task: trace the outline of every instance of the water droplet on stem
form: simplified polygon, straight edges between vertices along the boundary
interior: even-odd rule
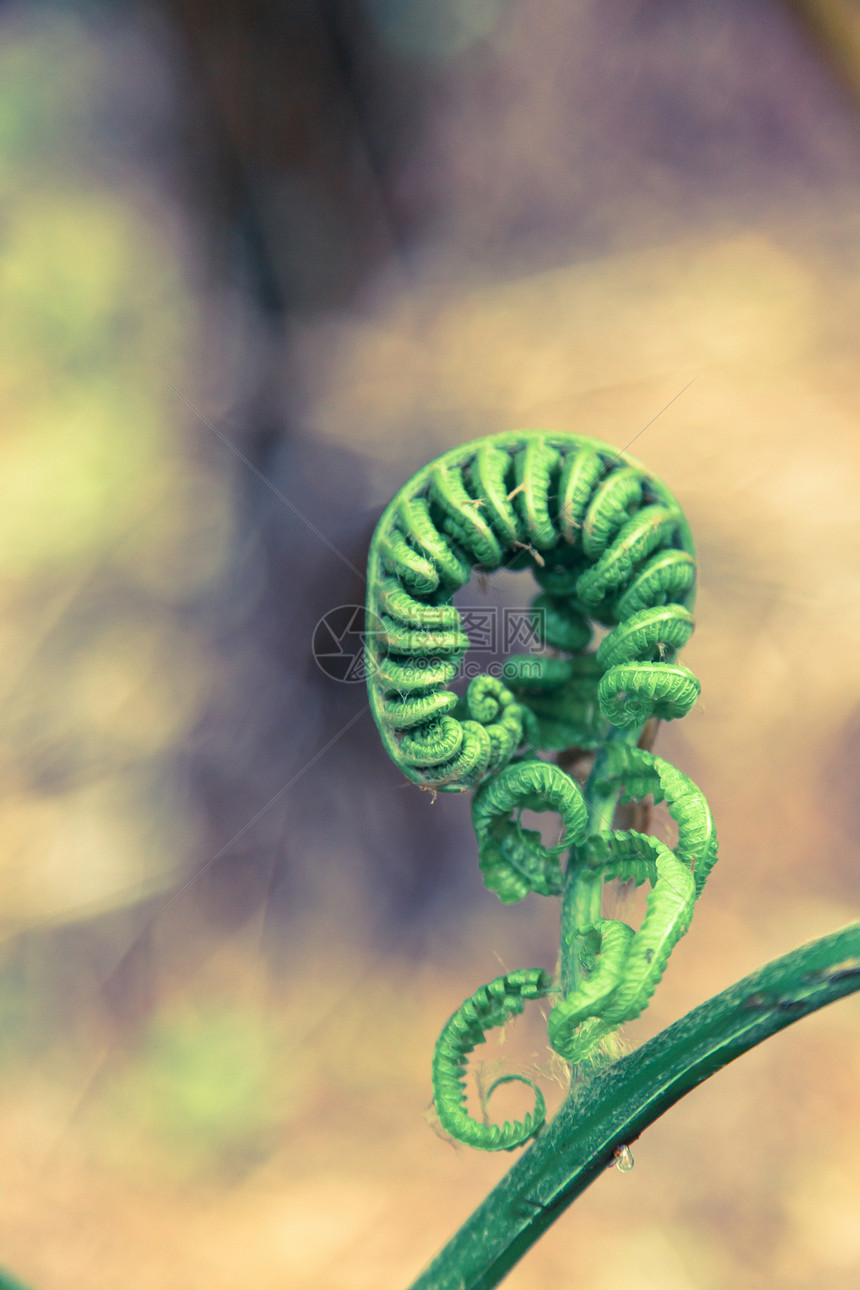
[[[635,1161],[632,1154],[627,1144],[616,1148],[614,1152],[615,1164],[619,1171],[628,1172],[633,1169]]]

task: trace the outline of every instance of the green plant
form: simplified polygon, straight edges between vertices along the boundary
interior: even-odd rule
[[[494,436],[451,451],[420,471],[401,489],[380,519],[369,554],[367,666],[371,708],[388,752],[409,778],[426,790],[475,793],[472,810],[484,883],[508,904],[533,893],[561,897],[561,937],[557,972],[534,968],[508,973],[475,991],[447,1021],[433,1057],[434,1102],[440,1122],[452,1137],[485,1150],[511,1150],[537,1139],[415,1286],[430,1289],[493,1287],[572,1199],[672,1102],[729,1061],[798,1017],[860,986],[860,924],[795,952],[717,997],[626,1058],[620,1058],[614,1032],[645,1009],[675,945],[687,929],[718,848],[713,820],[703,793],[682,773],[651,752],[656,723],[685,716],[698,697],[699,683],[675,658],[692,631],[696,568],[692,536],[673,494],[624,453],[582,436],[529,432]],[[541,1090],[524,1076],[504,1075],[485,1092],[484,1106],[498,1085],[520,1079],[534,1091],[534,1109],[520,1120],[497,1125],[470,1115],[464,1083],[469,1055],[491,1029],[543,996],[550,1000],[548,1043],[577,1073],[563,1108],[548,1126]],[[536,651],[507,658],[500,676],[478,675],[460,695],[451,688],[470,643],[453,597],[476,569],[487,574],[502,568],[531,570],[541,589],[530,609]],[[601,914],[603,885],[615,879],[650,886],[639,930]],[[646,819],[648,797],[665,802],[679,832],[674,850],[635,825]],[[555,847],[521,824],[523,810],[559,813],[564,831]],[[596,649],[589,649],[595,625],[608,629]],[[568,770],[586,762],[580,783]]]

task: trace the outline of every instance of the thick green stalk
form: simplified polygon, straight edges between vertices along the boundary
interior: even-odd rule
[[[0,1290],[28,1290],[28,1287],[8,1273],[0,1271]]]
[[[616,1151],[636,1138],[670,1106],[725,1065],[796,1020],[860,988],[860,922],[773,961],[694,1010],[633,1053],[604,1068],[585,1085],[576,1088],[547,1127],[409,1290],[492,1290],[539,1237],[602,1171],[613,1163]]]

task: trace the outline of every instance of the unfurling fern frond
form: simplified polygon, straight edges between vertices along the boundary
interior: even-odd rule
[[[646,721],[684,717],[699,696],[699,682],[676,658],[692,632],[696,569],[692,538],[680,508],[665,486],[622,452],[583,436],[525,431],[493,436],[447,453],[413,476],[387,507],[376,530],[369,557],[366,658],[371,708],[389,755],[413,782],[439,791],[474,791],[473,816],[484,883],[506,903],[534,894],[563,896],[559,997],[548,1019],[552,1047],[571,1064],[591,1060],[602,1038],[643,1011],[687,925],[717,851],[713,821],[702,793],[682,774],[638,744]],[[434,1060],[434,1094],[440,1120],[453,1137],[487,1149],[511,1149],[537,1132],[543,1120],[543,1098],[523,1121],[501,1128],[474,1121],[465,1108],[463,1078],[468,1056],[487,1030],[553,988],[549,974],[538,969],[505,975],[479,990],[452,1016],[440,1038]],[[473,572],[504,568],[531,568],[540,589],[530,608],[539,650],[507,659],[502,677],[475,677],[462,696],[453,687],[470,641],[453,598]],[[613,829],[615,803],[649,797],[665,801],[680,833],[674,851],[647,834]],[[600,916],[601,885],[613,879],[651,884],[640,929]],[[564,827],[556,847],[520,823],[523,810],[557,812]],[[546,755],[573,750],[593,756],[593,768],[584,789]],[[596,650],[589,649],[595,625],[608,629]]]

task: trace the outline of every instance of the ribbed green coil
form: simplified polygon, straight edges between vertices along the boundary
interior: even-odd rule
[[[678,504],[665,487],[624,454],[587,437],[533,432],[496,435],[447,453],[416,474],[398,493],[380,520],[370,549],[367,609],[367,669],[371,708],[389,755],[413,782],[446,792],[471,788],[526,748],[597,747],[608,723],[624,728],[640,725],[652,715],[667,719],[684,716],[699,696],[697,679],[674,659],[692,631],[695,563],[692,539]],[[504,568],[530,567],[542,589],[532,605],[545,651],[507,660],[502,678],[477,677],[463,700],[451,687],[470,643],[452,598],[476,569],[488,573]],[[596,653],[586,654],[594,623],[611,628]]]

